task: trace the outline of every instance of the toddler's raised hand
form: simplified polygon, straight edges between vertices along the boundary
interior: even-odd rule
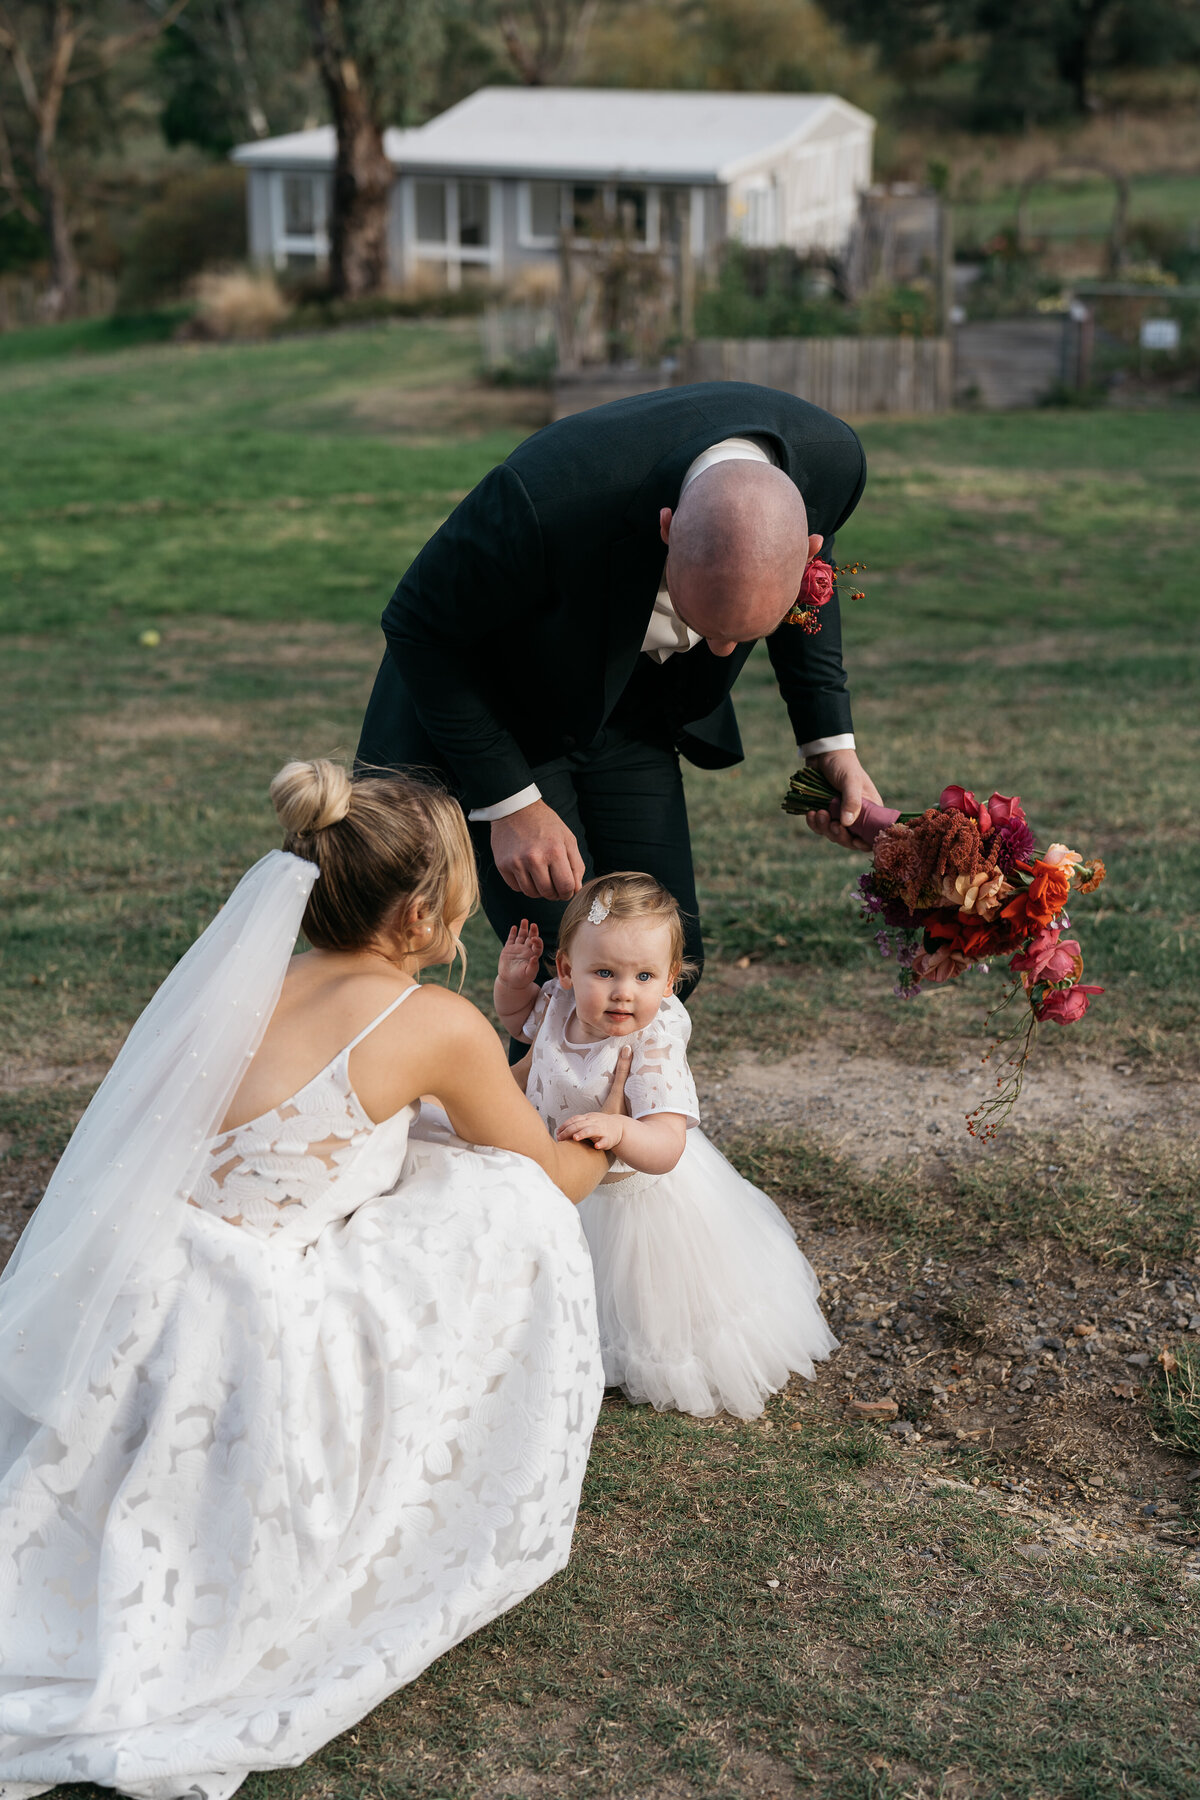
[[[498,962],[498,976],[501,981],[514,987],[526,986],[536,979],[544,946],[535,921],[522,919],[519,927],[512,927],[500,952]]]
[[[559,1141],[589,1141],[599,1150],[614,1151],[620,1144],[626,1120],[614,1113],[594,1112],[575,1116],[562,1124],[558,1129],[556,1136]]]

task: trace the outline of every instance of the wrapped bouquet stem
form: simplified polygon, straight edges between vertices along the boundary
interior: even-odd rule
[[[1069,1025],[1082,1017],[1102,987],[1082,984],[1083,959],[1078,940],[1064,936],[1070,924],[1066,908],[1073,894],[1091,893],[1105,878],[1104,864],[1054,842],[1040,853],[1018,797],[993,793],[985,803],[960,786],[948,786],[936,806],[908,814],[866,801],[850,830],[872,850],[872,867],[859,881],[863,918],[873,924],[880,953],[898,963],[897,996],[914,998],[924,986],[954,981],[969,969],[1004,960],[1014,979],[990,1017],[1020,998],[1024,1001],[1011,1030],[999,1035],[984,1060],[1000,1055],[996,1092],[966,1117],[969,1132],[984,1139],[993,1137],[1016,1103],[1037,1029],[1043,1021]],[[804,768],[794,775],[782,805],[790,814],[824,810],[838,817],[839,792],[816,769]]]

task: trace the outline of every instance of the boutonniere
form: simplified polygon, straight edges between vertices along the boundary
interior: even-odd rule
[[[836,568],[815,557],[805,569],[796,601],[783,622],[798,627],[812,635],[821,629],[817,612],[833,598],[837,578],[857,576],[865,566],[858,562],[842,565]],[[858,600],[864,597],[862,590],[851,590],[850,599]]]

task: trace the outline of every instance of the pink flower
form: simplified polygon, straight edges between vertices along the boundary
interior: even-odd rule
[[[1055,843],[1040,857],[1040,861],[1054,867],[1064,867],[1069,871],[1076,865],[1082,862],[1082,858],[1080,854],[1069,849],[1061,843]]]
[[[1078,942],[1070,939],[1062,940],[1059,927],[1049,927],[1041,930],[1033,939],[1025,951],[1011,959],[1010,968],[1015,972],[1021,973],[1027,990],[1039,981],[1059,982],[1066,980],[1077,981],[1083,967],[1083,960]]]
[[[1097,986],[1076,985],[1070,988],[1051,990],[1035,1008],[1035,1015],[1039,1020],[1067,1024],[1077,1022],[1089,1007],[1089,996],[1104,993],[1104,988]]]
[[[824,606],[833,598],[835,578],[835,572],[828,563],[815,558],[806,567],[800,585],[798,603],[816,608]]]
[[[933,952],[921,950],[916,953],[911,966],[914,978],[920,982],[942,983],[957,978],[969,967],[969,959],[957,948],[949,943],[940,943]]]
[[[1012,823],[1021,824],[1027,823],[1018,796],[1007,797],[994,792],[987,800],[986,807],[994,825],[998,828]]]

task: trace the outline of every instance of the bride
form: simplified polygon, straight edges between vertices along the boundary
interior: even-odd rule
[[[601,1386],[590,1261],[572,1205],[595,1187],[608,1160],[588,1146],[555,1143],[511,1079],[497,1033],[468,1001],[416,974],[453,958],[477,889],[462,813],[449,797],[397,775],[351,780],[333,763],[289,763],[271,786],[286,845],[256,865],[149,1005],[84,1117],[0,1285],[0,1796],[12,1800],[82,1780],[153,1799],[223,1800],[253,1771],[296,1764],[565,1565]],[[314,948],[291,956],[298,928]]]

